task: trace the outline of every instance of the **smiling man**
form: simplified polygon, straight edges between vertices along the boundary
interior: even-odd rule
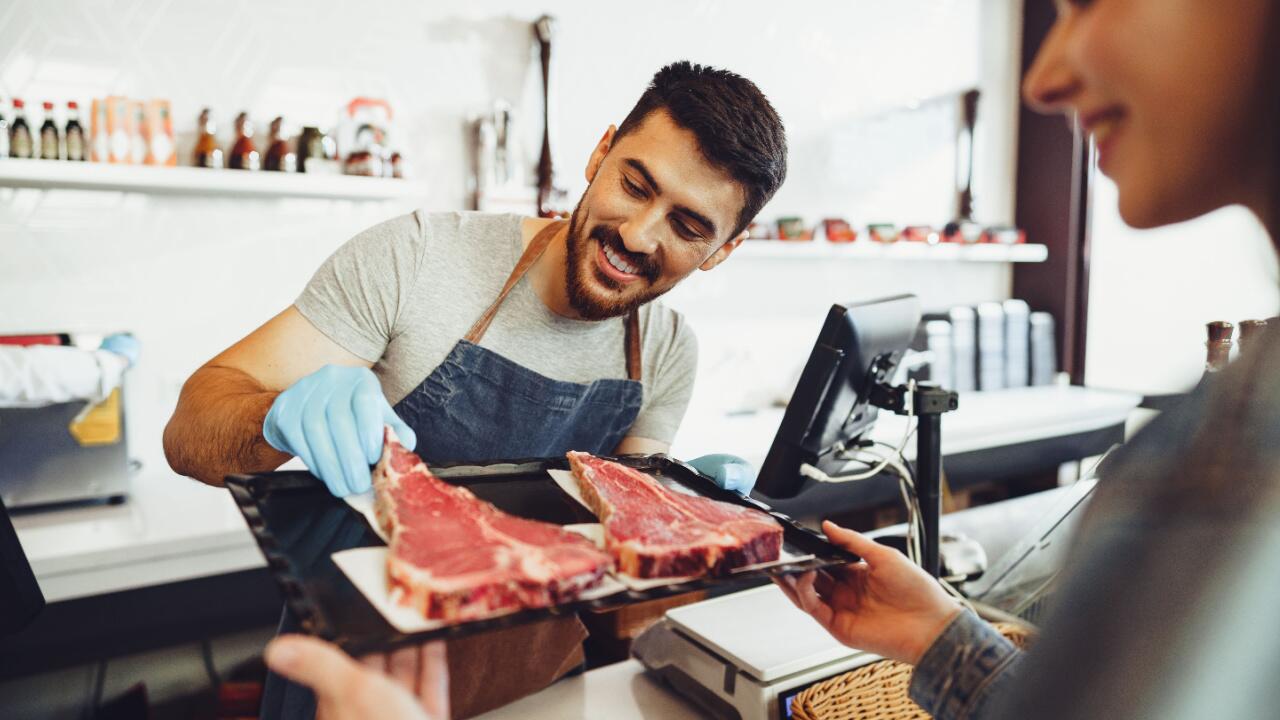
[[[712,270],[745,239],[745,228],[785,178],[786,146],[781,120],[754,83],[730,72],[680,61],[660,70],[621,126],[605,131],[585,168],[589,185],[568,222],[504,215],[417,212],[385,222],[354,237],[325,262],[292,306],[204,365],[187,381],[163,440],[174,470],[218,486],[226,474],[272,470],[295,455],[338,496],[368,490],[385,423],[430,463],[558,456],[571,449],[595,453],[653,453],[667,450],[689,402],[696,365],[696,340],[679,314],[653,301],[698,269]],[[573,668],[581,660],[582,625],[569,618],[452,643],[447,651],[453,674],[452,710],[462,716],[522,695]],[[313,707],[308,691],[273,680],[264,699],[263,717],[307,715]]]

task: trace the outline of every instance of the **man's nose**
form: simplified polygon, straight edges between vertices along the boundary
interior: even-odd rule
[[[1025,101],[1035,110],[1042,113],[1068,112],[1072,101],[1081,88],[1081,80],[1072,67],[1067,54],[1068,36],[1065,20],[1059,19],[1042,44],[1024,80],[1022,90]]]
[[[655,217],[656,213],[645,213],[631,218],[619,226],[619,232],[625,247],[629,252],[648,255],[654,253],[658,247],[661,217]]]

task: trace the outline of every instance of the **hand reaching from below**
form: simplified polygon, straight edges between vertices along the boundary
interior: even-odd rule
[[[331,644],[312,637],[292,635],[278,638],[268,645],[265,656],[268,665],[275,671],[312,689],[317,697],[317,720],[362,720],[366,718],[386,718],[390,720],[443,720],[449,716],[449,687],[444,645],[441,641],[402,648],[387,654],[370,655],[357,662]]]

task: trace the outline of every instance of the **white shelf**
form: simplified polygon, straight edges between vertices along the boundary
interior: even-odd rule
[[[216,197],[304,198],[374,200],[425,198],[427,190],[425,184],[408,180],[337,175],[300,174],[258,171],[220,170],[191,167],[159,167],[80,162],[2,158],[0,162],[0,188],[68,189]]]
[[[735,252],[735,257],[743,258],[816,260],[848,259],[897,261],[984,262],[1044,262],[1048,256],[1047,246],[1037,244],[981,244],[967,245],[951,243],[929,245],[925,243],[904,241],[885,243],[861,239],[851,243],[832,243],[820,240],[808,241],[747,240]]]

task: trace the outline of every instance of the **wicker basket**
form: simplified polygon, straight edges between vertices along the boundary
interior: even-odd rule
[[[930,720],[931,716],[909,698],[908,691],[913,669],[911,665],[883,659],[806,688],[792,700],[792,717],[796,720]],[[1020,648],[1026,648],[1034,637],[1034,631],[1025,625],[998,621],[994,626],[1007,638]]]

